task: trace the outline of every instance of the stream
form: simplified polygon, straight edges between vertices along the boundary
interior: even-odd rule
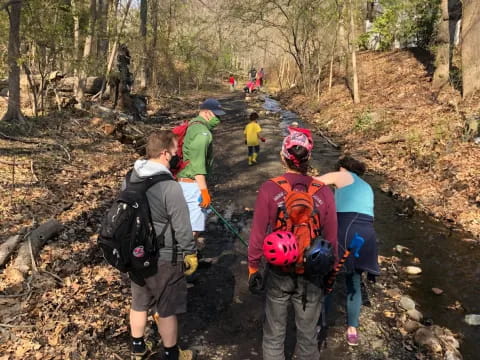
[[[403,213],[404,203],[379,190],[382,179],[377,175],[369,174],[364,177],[374,187],[375,199],[375,228],[378,236],[379,254],[386,256],[396,256],[401,259],[400,266],[416,265],[423,269],[422,275],[407,276],[412,285],[408,288],[400,287],[418,303],[419,309],[423,314],[425,323],[431,322],[448,328],[461,336],[461,353],[465,359],[477,359],[480,352],[480,327],[468,325],[464,320],[466,314],[480,314],[480,247],[474,243],[463,241],[469,235],[457,231],[453,231],[435,219],[419,212],[414,212],[412,216]],[[334,165],[341,152],[333,148],[321,137],[314,135],[315,147],[313,153],[312,165],[322,173],[334,170]],[[301,127],[309,128],[308,124],[291,111],[284,110],[278,101],[265,96],[264,110],[274,113],[280,113],[280,125],[283,135],[287,135],[287,128],[293,121],[297,121]],[[409,248],[413,255],[399,254],[393,249],[397,244]],[[444,291],[441,295],[434,294],[431,288],[438,288]],[[416,256],[421,261],[418,265],[413,260]],[[461,308],[450,309],[459,303]]]

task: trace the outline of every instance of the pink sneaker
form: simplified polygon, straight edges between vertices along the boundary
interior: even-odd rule
[[[348,345],[353,346],[357,346],[359,342],[359,338],[358,333],[353,334],[349,334],[347,331],[347,341]]]

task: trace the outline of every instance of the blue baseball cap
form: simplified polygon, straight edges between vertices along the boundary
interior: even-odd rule
[[[220,116],[224,115],[227,113],[223,110],[222,106],[218,100],[211,98],[205,100],[200,106],[201,111],[202,110],[208,110],[212,111],[215,115]]]

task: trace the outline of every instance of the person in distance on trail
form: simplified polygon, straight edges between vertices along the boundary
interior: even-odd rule
[[[267,181],[260,187],[256,201],[248,249],[249,288],[252,293],[257,293],[263,289],[263,277],[259,268],[263,255],[268,260],[266,282],[265,286],[266,292],[265,317],[262,344],[264,360],[285,360],[284,350],[289,304],[293,305],[297,333],[296,358],[302,360],[319,360],[319,354],[316,327],[322,306],[323,291],[320,282],[314,280],[316,274],[320,280],[320,273],[307,276],[307,262],[303,263],[303,250],[319,241],[322,245],[330,249],[328,272],[333,267],[337,246],[337,219],[333,193],[330,189],[307,175],[313,144],[312,136],[289,128],[290,134],[284,138],[280,155],[281,161],[286,171],[283,176]],[[303,225],[301,234],[292,227],[286,231],[276,231],[285,229],[279,225],[279,210],[287,207],[287,196],[290,200],[293,193],[301,193],[301,196],[307,196],[312,207],[308,213],[308,225],[315,224],[315,228]],[[289,231],[294,234],[298,248],[302,249],[288,267],[272,265],[274,259],[269,259],[264,248],[270,235]]]
[[[259,140],[265,143],[265,138],[261,137],[260,134],[262,130],[260,126],[257,121],[259,117],[257,112],[252,112],[249,117],[250,121],[246,126],[244,130],[245,140],[245,144],[247,145],[248,153],[248,165],[252,165],[257,163],[257,159],[260,149]]]
[[[371,186],[361,178],[366,170],[365,164],[349,156],[343,156],[337,163],[337,171],[325,174],[315,179],[324,183],[336,186],[335,199],[337,211],[338,225],[339,257],[341,257],[357,232],[365,241],[359,252],[359,258],[355,258],[351,253],[344,266],[346,273],[347,297],[347,343],[352,346],[358,345],[359,339],[358,331],[360,310],[362,302],[361,283],[362,272],[367,272],[370,279],[374,278],[380,274],[378,262],[376,235],[373,224],[374,216],[374,196]]]
[[[162,181],[151,186],[146,193],[156,234],[164,234],[165,246],[160,249],[157,273],[145,279],[145,285],[141,286],[131,281],[132,299],[130,314],[130,322],[132,342],[132,349],[131,360],[147,359],[151,352],[151,345],[144,342],[144,334],[147,322],[147,311],[152,310],[163,343],[165,360],[189,360],[193,358],[193,352],[189,350],[182,350],[177,346],[178,335],[177,331],[178,327],[177,315],[187,311],[187,288],[185,275],[190,275],[196,270],[198,263],[195,244],[190,224],[188,210],[181,188],[172,176],[172,180]],[[169,163],[176,154],[177,142],[175,135],[170,131],[162,130],[152,133],[148,138],[146,148],[146,159],[136,160],[130,181],[134,183],[142,181],[146,178],[160,174],[171,174],[169,170]]]
[[[232,91],[232,93],[235,89],[236,81],[234,76],[232,75],[234,74],[230,74],[229,79],[230,91]]]
[[[183,159],[187,165],[177,175],[177,179],[183,191],[184,197],[187,203],[189,211],[191,224],[195,239],[197,238],[199,233],[205,231],[206,211],[211,203],[211,197],[208,188],[206,178],[211,168],[213,160],[212,131],[220,122],[220,116],[226,114],[218,100],[211,98],[206,100],[201,104],[199,115],[190,121],[184,140],[183,147]]]

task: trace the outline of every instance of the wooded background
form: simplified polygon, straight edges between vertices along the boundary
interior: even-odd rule
[[[58,94],[63,90],[72,91],[77,107],[85,107],[85,94],[95,95],[92,100],[104,97],[104,90],[121,76],[115,64],[120,45],[125,45],[131,58],[130,70],[134,79],[133,89],[136,93],[153,94],[180,92],[184,89],[199,88],[225,79],[232,72],[242,81],[251,67],[265,68],[269,85],[281,89],[297,85],[306,95],[319,97],[321,93],[331,88],[333,73],[341,68],[355,103],[362,101],[358,86],[356,51],[368,49],[381,51],[407,47],[418,47],[429,51],[436,58],[433,85],[436,92],[453,85],[466,98],[480,88],[480,1],[473,0],[247,0],[0,0],[0,11],[9,16],[0,16],[0,80],[0,94],[8,97],[8,108],[3,120],[21,120],[26,109],[22,109],[21,96],[30,98],[31,114],[47,111],[49,98],[55,100],[57,109],[72,102]]]

